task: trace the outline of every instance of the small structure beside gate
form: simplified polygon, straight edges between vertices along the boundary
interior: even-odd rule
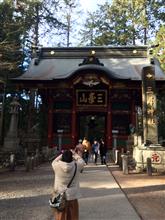
[[[132,151],[128,148],[130,155],[129,154],[130,161],[128,158],[128,164],[132,160],[133,165],[138,172],[143,172],[141,171],[147,170],[148,174],[150,174],[155,171],[165,171],[165,147],[158,143],[158,135],[157,108],[156,104],[157,104],[156,96],[155,81],[155,73],[153,67],[144,67],[142,75],[142,110],[137,111],[137,127],[136,133],[132,135],[133,140]],[[140,122],[142,129],[142,133],[137,129]]]

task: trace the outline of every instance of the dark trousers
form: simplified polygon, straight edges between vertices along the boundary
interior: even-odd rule
[[[101,155],[101,164],[106,164],[106,156],[105,155]]]
[[[83,158],[86,164],[88,163],[89,151],[85,151],[84,153],[83,151]]]
[[[95,158],[94,162],[97,163],[98,155],[98,153],[96,152],[94,152]]]

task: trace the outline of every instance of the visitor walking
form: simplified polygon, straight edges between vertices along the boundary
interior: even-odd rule
[[[75,152],[80,156],[83,157],[84,147],[82,143],[82,142],[81,138],[78,142],[78,143],[75,148]]]
[[[89,141],[88,141],[86,137],[84,137],[82,144],[84,146],[83,157],[84,160],[86,164],[88,164],[89,154],[91,149],[91,145]]]
[[[100,139],[100,152],[101,164],[106,164],[106,157],[107,149],[105,145],[105,143],[103,139]]]
[[[95,140],[92,146],[92,151],[94,155],[94,162],[97,166],[97,162],[99,151],[99,144],[97,140]]]

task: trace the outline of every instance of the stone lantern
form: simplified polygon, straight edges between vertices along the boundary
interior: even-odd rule
[[[10,123],[9,130],[5,138],[4,143],[4,151],[16,152],[17,151],[19,146],[18,129],[18,117],[20,106],[21,106],[19,102],[17,97],[14,97],[10,105],[10,110],[11,118]]]

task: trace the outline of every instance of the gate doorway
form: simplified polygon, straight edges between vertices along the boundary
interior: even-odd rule
[[[83,139],[85,136],[92,144],[94,140],[95,139],[99,140],[100,138],[104,138],[105,140],[106,128],[106,116],[107,115],[98,113],[96,114],[90,113],[87,113],[83,114],[79,114],[78,117],[78,137],[79,139]]]

